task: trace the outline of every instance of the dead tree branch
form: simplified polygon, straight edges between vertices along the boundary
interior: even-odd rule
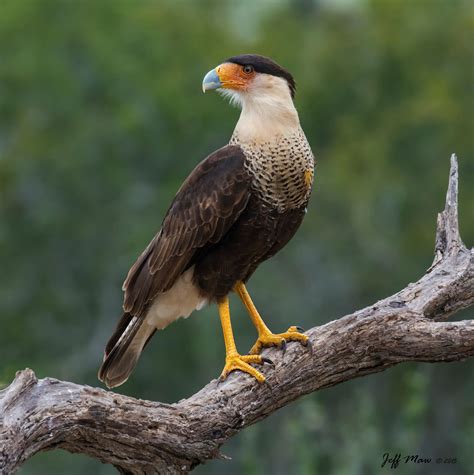
[[[434,262],[425,275],[399,292],[364,309],[308,331],[313,351],[291,343],[284,357],[278,350],[265,350],[275,363],[275,367],[264,370],[268,383],[259,385],[246,374],[234,373],[222,384],[212,381],[192,397],[171,405],[135,399],[99,389],[49,378],[38,380],[30,369],[19,372],[10,386],[0,392],[0,474],[12,474],[26,460],[39,451],[60,448],[73,452],[83,453],[115,466],[123,473],[143,474],[187,472],[197,465],[219,456],[219,447],[242,429],[264,418],[302,395],[358,377],[377,372],[405,361],[443,362],[459,361],[474,356],[474,319],[450,323],[437,321],[474,304],[474,251],[466,248],[459,237],[457,208],[458,164],[453,155],[445,209],[438,216]]]

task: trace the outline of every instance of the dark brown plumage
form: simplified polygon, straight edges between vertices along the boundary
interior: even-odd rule
[[[198,165],[179,189],[163,221],[161,229],[130,270],[123,286],[125,293],[123,309],[133,315],[144,315],[149,304],[157,294],[169,290],[179,276],[200,257],[201,259],[219,243],[244,210],[250,197],[250,182],[248,174],[243,165],[245,157],[239,146],[227,146],[215,152]],[[213,301],[215,295],[204,295]]]
[[[179,189],[163,221],[161,229],[153,239],[131,268],[123,285],[125,294],[123,307],[125,312],[120,320],[114,333],[106,345],[104,361],[99,371],[99,379],[104,381],[111,366],[122,358],[141,326],[151,303],[157,295],[170,289],[181,274],[195,263],[197,259],[209,253],[215,244],[219,242],[243,211],[250,197],[250,186],[248,173],[243,166],[245,157],[240,147],[229,145],[218,150],[209,156],[196,167]],[[203,295],[212,301],[216,297],[203,290]],[[123,334],[125,338],[117,345]],[[154,332],[147,337],[146,344]],[[136,360],[130,363],[135,365]]]

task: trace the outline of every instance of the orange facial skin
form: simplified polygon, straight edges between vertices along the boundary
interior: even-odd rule
[[[244,70],[245,67],[237,64],[231,63],[223,63],[215,69],[223,88],[238,90],[245,90],[248,88],[251,81],[255,75],[255,71],[252,69],[249,73]]]

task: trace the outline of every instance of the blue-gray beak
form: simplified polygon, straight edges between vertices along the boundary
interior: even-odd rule
[[[218,88],[222,87],[222,84],[215,68],[211,70],[205,76],[203,80],[202,86],[203,92],[210,90],[218,89]]]

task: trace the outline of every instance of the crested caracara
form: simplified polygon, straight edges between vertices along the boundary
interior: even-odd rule
[[[204,91],[216,89],[241,108],[241,113],[228,145],[212,153],[193,170],[176,194],[158,232],[131,268],[123,285],[124,297],[124,313],[105,348],[104,360],[98,376],[109,388],[125,382],[134,368],[143,349],[157,330],[161,330],[180,317],[186,317],[210,303],[217,303],[225,339],[226,358],[221,380],[237,368],[263,382],[266,378],[252,365],[269,361],[259,355],[263,347],[274,345],[284,346],[287,341],[298,341],[306,345],[309,338],[293,326],[282,334],[273,334],[260,317],[245,287],[247,281],[261,263],[274,255],[288,243],[302,222],[312,189],[314,164],[313,154],[302,129],[293,101],[296,89],[292,74],[268,58],[257,55],[246,54],[230,58],[205,75],[202,85]],[[258,332],[258,339],[247,356],[237,353],[231,326],[228,293],[236,291],[243,302]]]

